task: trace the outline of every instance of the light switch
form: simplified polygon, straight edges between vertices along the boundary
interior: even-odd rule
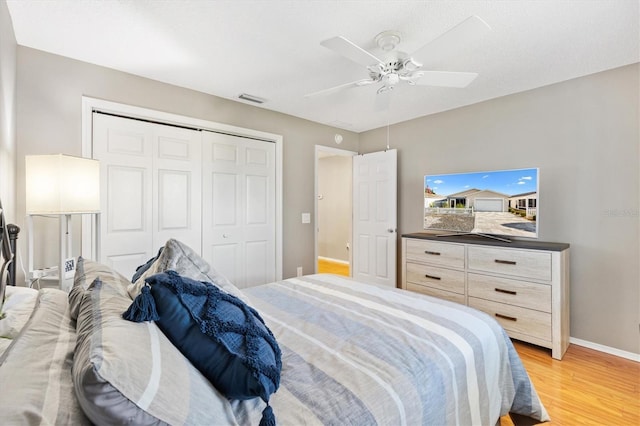
[[[302,222],[303,224],[307,224],[311,223],[311,220],[310,213],[302,213]]]

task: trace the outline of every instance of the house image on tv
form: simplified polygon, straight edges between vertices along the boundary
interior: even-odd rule
[[[425,199],[427,207],[453,209],[463,209],[474,213],[481,212],[507,212],[513,210],[520,213],[530,219],[535,218],[537,211],[537,191],[513,195],[509,195],[488,189],[482,190],[475,188],[444,196],[439,196],[435,194],[429,194]]]
[[[509,207],[517,211],[524,213],[526,218],[531,219],[535,219],[537,215],[537,191],[523,193],[514,195],[509,198]]]
[[[437,202],[437,207],[454,208],[460,208],[470,210],[474,212],[507,212],[509,208],[509,204],[510,196],[505,194],[490,190],[482,190],[473,188],[471,189],[449,195]]]

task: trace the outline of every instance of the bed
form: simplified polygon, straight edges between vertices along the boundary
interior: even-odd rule
[[[472,425],[498,425],[500,417],[512,412],[538,423],[550,420],[507,334],[491,317],[465,306],[396,289],[384,288],[333,275],[318,274],[284,280],[240,291],[183,243],[170,239],[157,256],[141,267],[132,280],[99,263],[79,257],[73,288],[69,294],[56,289],[8,288],[0,327],[9,320],[12,332],[2,339],[10,342],[0,356],[0,411],[5,424],[190,424],[233,425],[266,424],[264,411],[271,409],[278,425]],[[158,275],[169,270],[176,276],[214,283],[217,291],[233,296],[255,310],[276,339],[281,357],[279,387],[269,398],[229,399],[211,383],[154,321],[131,322],[122,318],[124,313]]]

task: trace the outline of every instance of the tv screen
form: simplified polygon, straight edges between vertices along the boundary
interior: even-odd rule
[[[462,234],[480,234],[497,236],[538,238],[538,193],[539,171],[536,167],[526,169],[519,169],[450,174],[428,175],[424,176],[424,230],[447,231]]]

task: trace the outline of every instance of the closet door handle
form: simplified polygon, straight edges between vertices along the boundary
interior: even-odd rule
[[[516,261],[503,260],[499,259],[495,259],[495,263],[510,265],[515,265],[517,264]]]
[[[229,234],[224,233],[223,232],[222,237],[226,239],[226,238],[230,238],[232,236]]]

